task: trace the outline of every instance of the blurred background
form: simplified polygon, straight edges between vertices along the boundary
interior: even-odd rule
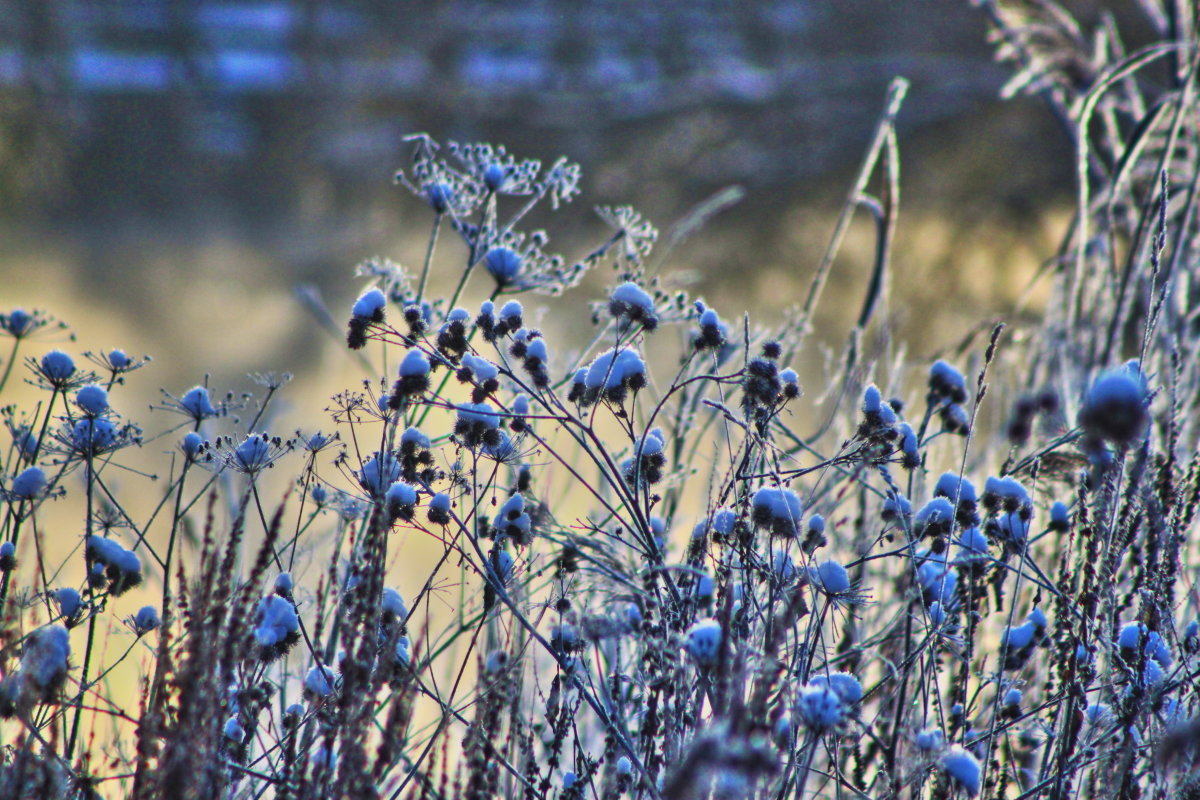
[[[871,134],[890,78],[905,75],[913,85],[900,114],[903,200],[896,250],[895,322],[920,353],[949,341],[983,319],[1012,310],[1066,225],[1061,207],[1071,193],[1069,142],[1036,100],[1000,101],[1007,70],[994,62],[984,14],[966,0],[724,1],[540,0],[535,2],[343,0],[19,0],[0,4],[0,307],[43,307],[71,323],[90,346],[153,353],[158,384],[182,390],[207,371],[233,382],[248,370],[303,370],[332,347],[290,294],[295,283],[316,283],[339,319],[361,287],[352,277],[353,264],[375,255],[418,266],[430,220],[429,210],[391,181],[412,152],[400,139],[419,130],[442,140],[503,142],[517,157],[569,157],[583,166],[583,196],[547,224],[556,249],[577,259],[603,232],[590,206],[630,202],[664,228],[715,191],[737,183],[748,196],[672,254],[666,268],[687,270],[693,293],[718,299],[723,315],[749,308],[769,322],[804,292]],[[871,225],[854,228],[829,289],[846,294],[846,315],[856,312],[874,244]],[[846,332],[833,302],[826,339],[839,342]],[[1071,5],[1086,24],[1101,12],[1091,2]]]

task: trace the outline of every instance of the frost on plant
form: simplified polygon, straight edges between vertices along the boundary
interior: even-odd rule
[[[1130,63],[1118,87],[1075,99],[1064,111],[1111,101],[1087,140],[1141,130],[1140,140],[1098,150],[1088,186],[1096,192],[1042,278],[1055,301],[982,339],[899,341],[894,298],[863,315],[851,338],[810,336],[814,308],[776,320],[680,292],[655,228],[631,206],[602,207],[599,241],[550,250],[568,201],[588,191],[573,163],[520,158],[501,146],[409,138],[400,179],[429,236],[415,253],[360,263],[334,333],[357,378],[326,403],[290,395],[289,411],[312,415],[292,437],[278,436],[277,394],[295,391],[280,374],[261,373],[247,394],[215,393],[207,378],[177,395],[163,392],[144,434],[128,392],[157,366],[110,347],[77,353],[69,344],[26,350],[53,333],[48,314],[13,308],[0,319],[22,395],[0,380],[0,734],[0,798],[430,797],[683,798],[991,797],[1053,800],[1194,795],[1200,640],[1196,585],[1200,347],[1186,303],[1199,263],[1182,199],[1172,200],[1156,166],[1185,164],[1200,148],[1170,95],[1130,100],[1141,85]],[[1022,61],[1050,101],[1079,87],[1055,81],[1054,65],[1087,63],[1114,48],[1095,47],[1058,62]],[[1009,32],[1005,47],[1045,47],[1053,17]],[[874,208],[879,173],[870,173],[854,207]],[[1111,269],[1114,245],[1128,266]],[[1161,110],[1132,124],[1138,108]]]

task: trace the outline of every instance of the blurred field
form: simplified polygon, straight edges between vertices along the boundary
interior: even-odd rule
[[[547,223],[554,247],[576,257],[603,235],[592,205],[631,203],[665,229],[713,192],[733,183],[745,187],[748,197],[670,255],[663,267],[690,270],[693,292],[769,319],[804,291],[879,110],[888,79],[902,74],[914,83],[900,118],[904,194],[892,308],[905,339],[918,343],[926,325],[959,335],[983,318],[1011,309],[1061,229],[1053,212],[1071,179],[1044,166],[1064,165],[1065,137],[1034,102],[997,100],[1004,77],[985,40],[985,18],[966,3],[937,0],[922,15],[876,0],[839,11],[803,0],[759,4],[748,10],[715,1],[638,10],[620,3],[519,4],[502,10],[474,0],[458,0],[410,15],[392,4],[231,0],[183,5],[150,0],[8,8],[0,55],[0,306],[46,306],[95,341],[110,339],[158,357],[153,372],[164,387],[191,385],[207,370],[226,386],[251,370],[327,371],[326,343],[289,298],[294,283],[317,283],[339,315],[356,292],[349,272],[357,261],[380,254],[410,266],[421,258],[426,223],[422,207],[389,180],[409,155],[399,139],[421,129],[440,139],[492,140],[548,162],[563,153],[584,167],[584,193],[575,206]],[[866,224],[851,236],[829,289],[855,307],[873,244]],[[822,334],[839,339],[837,319]]]

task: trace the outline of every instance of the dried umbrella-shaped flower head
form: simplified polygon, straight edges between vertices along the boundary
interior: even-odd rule
[[[484,257],[484,266],[494,279],[499,287],[504,287],[514,283],[521,273],[523,266],[523,257],[510,247],[495,247],[488,251]]]
[[[105,352],[86,351],[82,354],[101,370],[108,373],[112,382],[123,383],[125,374],[141,368],[152,360],[150,356],[143,356],[139,359],[131,357],[123,349],[115,348]]]
[[[229,436],[222,436],[204,444],[197,460],[214,470],[229,469],[252,476],[274,466],[275,462],[294,448],[294,442],[264,433],[250,433],[239,441]]]
[[[191,419],[196,425],[207,419],[224,416],[235,407],[232,393],[227,394],[221,402],[214,404],[211,397],[210,391],[206,386],[198,385],[193,387],[178,398],[162,389],[162,393],[165,399],[158,408],[179,413]]]
[[[90,459],[116,451],[125,447],[141,444],[141,429],[132,423],[126,423],[120,426],[107,417],[85,417],[72,422],[67,420],[62,430],[52,435],[58,444],[56,450],[73,458]]]
[[[45,491],[48,482],[44,471],[39,467],[27,467],[13,479],[9,488],[5,494],[8,499],[16,501],[26,501],[35,499]]]
[[[518,160],[508,153],[505,147],[483,143],[461,144],[452,141],[447,143],[447,151],[462,164],[466,173],[483,185],[487,192],[508,195],[532,195],[537,189],[536,181],[541,170],[541,162],[536,160]]]
[[[62,350],[55,349],[47,353],[40,359],[29,358],[25,361],[33,373],[37,382],[41,387],[64,392],[70,391],[95,380],[97,376],[93,372],[79,370],[73,358]]]
[[[98,384],[92,383],[84,386],[77,391],[75,398],[75,403],[85,415],[92,417],[100,416],[109,410],[108,391]]]
[[[18,340],[28,338],[44,327],[54,324],[58,329],[66,329],[66,324],[55,320],[52,316],[41,310],[27,311],[22,308],[14,308],[10,313],[0,315],[0,333]]]
[[[180,442],[179,446],[185,457],[189,463],[193,462],[201,455],[204,444],[204,438],[198,433],[193,431],[185,435]]]

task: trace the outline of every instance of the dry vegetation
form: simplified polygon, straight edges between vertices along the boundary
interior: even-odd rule
[[[2,409],[11,440],[0,455],[0,798],[504,798],[1066,797],[1200,797],[1200,630],[1193,535],[1200,500],[1197,195],[1200,172],[1194,19],[1145,3],[1162,41],[1128,54],[1112,25],[1087,33],[1055,5],[981,2],[1014,75],[1010,91],[1038,93],[1078,141],[1078,209],[1068,234],[1044,269],[1054,297],[1038,330],[1015,336],[997,324],[932,364],[913,362],[891,337],[889,251],[899,212],[899,148],[893,125],[908,87],[894,83],[860,174],[807,294],[779,330],[761,330],[750,315],[665,290],[655,249],[680,241],[731,198],[705,203],[664,237],[629,207],[600,210],[612,234],[577,262],[554,255],[547,234],[522,226],[535,206],[571,213],[579,171],[564,159],[546,167],[487,145],[450,146],[416,135],[400,183],[429,203],[433,230],[412,271],[381,260],[359,266],[367,286],[347,318],[335,320],[312,295],[306,302],[372,379],[331,399],[323,432],[263,433],[288,376],[262,375],[256,396],[222,396],[202,385],[158,404],[175,422],[150,437],[126,415],[121,390],[152,372],[121,351],[74,354],[50,347],[63,328],[47,313],[10,310],[0,320],[11,345],[0,379],[0,399],[22,380],[40,389],[40,401]],[[876,263],[851,335],[816,388],[816,415],[795,413],[802,392],[796,371],[852,214],[876,222]],[[535,328],[516,296],[566,292],[587,272],[610,270],[612,285],[593,307],[591,345],[570,353]],[[460,257],[462,276],[449,298],[427,294],[429,265],[447,248]],[[165,450],[157,479],[120,472],[132,448]],[[132,614],[129,596],[154,599]]]

